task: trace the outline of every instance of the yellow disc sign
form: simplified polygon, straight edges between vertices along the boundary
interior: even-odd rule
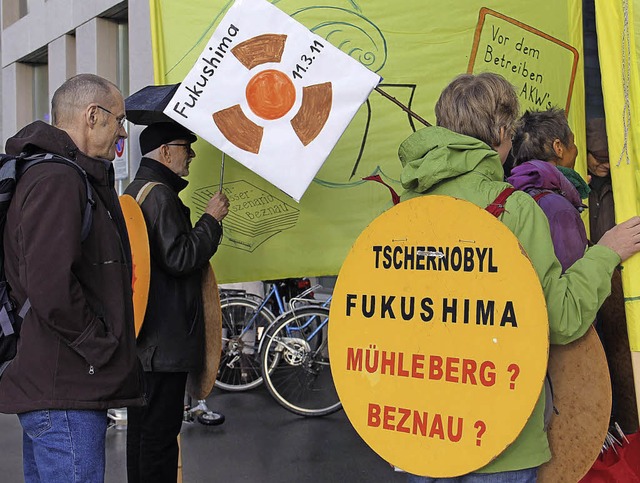
[[[425,196],[403,202],[375,219],[358,238],[342,266],[334,291],[329,328],[329,347],[333,378],[347,416],[361,437],[384,459],[407,472],[431,477],[449,477],[469,473],[486,465],[516,439],[530,416],[543,386],[548,354],[548,321],[544,297],[535,270],[513,234],[491,214],[469,202],[445,196]]]
[[[138,204],[134,198],[128,195],[121,195],[119,199],[126,225],[132,252],[132,266],[133,272],[132,281],[134,312],[135,335],[138,335],[143,323],[147,305],[150,283],[150,250],[147,230],[144,218],[141,210]]]

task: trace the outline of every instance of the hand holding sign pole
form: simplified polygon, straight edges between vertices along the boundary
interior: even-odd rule
[[[222,192],[223,188],[224,170],[225,158],[225,154],[226,153],[222,152],[221,160],[220,177],[219,188],[219,192]]]
[[[237,0],[221,21],[199,58],[176,92],[164,112],[298,201],[301,197],[361,105],[380,80],[379,76],[320,37],[265,0]]]

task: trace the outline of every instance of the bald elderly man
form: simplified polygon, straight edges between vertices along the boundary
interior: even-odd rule
[[[91,223],[86,239],[82,237],[83,215],[88,198],[85,180],[74,167],[63,163],[44,162],[30,167],[20,179],[8,211],[4,239],[6,275],[16,301],[21,307],[28,298],[31,305],[23,320],[18,353],[0,378],[0,413],[17,413],[23,429],[23,467],[25,482],[83,481],[104,482],[107,409],[142,405],[141,370],[136,354],[133,318],[131,258],[126,228],[114,186],[113,161],[117,142],[126,137],[123,97],[115,85],[97,75],[81,74],[68,80],[57,89],[52,100],[52,126],[38,120],[25,127],[7,141],[6,153],[52,153],[72,160],[87,172],[93,199]]]

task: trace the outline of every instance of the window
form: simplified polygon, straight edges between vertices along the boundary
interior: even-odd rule
[[[32,115],[34,120],[41,120],[47,123],[50,123],[50,114],[48,84],[48,64],[33,64],[32,91]]]
[[[18,20],[24,17],[28,14],[28,7],[27,0],[1,0],[2,8],[3,28],[6,28],[14,23]]]
[[[118,23],[117,46],[117,84],[124,96],[126,97],[129,92],[129,50],[128,27],[128,23]]]

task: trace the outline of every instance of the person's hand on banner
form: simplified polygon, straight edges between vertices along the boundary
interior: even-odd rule
[[[620,256],[622,263],[640,250],[640,217],[635,216],[625,221],[618,224],[606,232],[599,241],[597,245],[603,245],[615,251]]]
[[[205,212],[209,214],[215,218],[219,223],[225,218],[228,213],[230,204],[228,197],[224,193],[220,192],[216,192],[211,198],[208,202]]]

